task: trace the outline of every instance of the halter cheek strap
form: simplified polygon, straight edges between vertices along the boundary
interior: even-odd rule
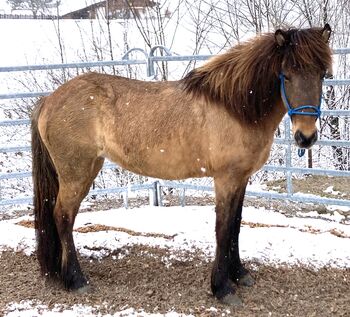
[[[289,102],[286,94],[285,83],[285,77],[283,73],[280,73],[279,78],[280,78],[281,96],[284,103],[287,108],[288,114],[291,119],[293,115],[299,115],[314,116],[317,118],[316,119],[320,117],[321,113],[320,107],[321,105],[322,93],[321,91],[320,101],[319,105],[315,106],[316,105],[302,105],[295,108],[292,108]],[[307,112],[302,111],[305,109],[309,109],[313,110],[313,112],[305,111]]]
[[[289,115],[291,119],[293,115],[315,116],[317,120],[319,118],[321,114],[321,109],[320,111],[322,96],[322,92],[321,90],[320,102],[318,106],[310,105],[302,105],[295,108],[292,108],[289,102],[286,94],[285,85],[285,77],[283,73],[281,72],[279,76],[280,80],[281,94],[282,99],[284,103],[287,108],[288,115]],[[298,156],[301,157],[305,154],[305,149],[298,148]],[[304,112],[303,110],[305,109],[310,109],[314,111],[312,112],[308,112],[310,111]]]

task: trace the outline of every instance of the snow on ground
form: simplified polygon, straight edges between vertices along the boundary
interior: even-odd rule
[[[120,230],[112,230],[82,233],[75,231],[74,236],[77,248],[83,256],[98,258],[102,258],[108,255],[114,250],[136,244],[165,248],[176,251],[189,251],[200,248],[209,260],[215,255],[215,216],[214,207],[210,206],[202,207],[192,206],[190,207],[146,207],[131,209],[116,209],[78,214],[75,224],[75,229],[95,225],[114,227]],[[340,218],[335,216],[333,221],[329,220],[308,218],[289,218],[281,214],[261,208],[248,207],[244,209],[243,220],[243,225],[240,236],[240,245],[241,255],[244,260],[254,260],[271,265],[290,264],[288,265],[302,264],[317,268],[324,266],[341,267],[350,267],[350,255],[349,251],[350,233],[350,226],[339,222]],[[19,218],[0,222],[0,250],[12,249],[18,251],[22,251],[29,255],[35,251],[35,239],[34,230],[15,224],[24,220],[32,220],[32,217],[26,216]],[[127,230],[133,231],[132,236]]]
[[[170,251],[170,259],[159,259],[169,266],[172,258],[181,257],[182,261],[190,258],[191,251],[202,250],[204,260],[212,260],[215,250],[215,214],[213,206],[167,207],[146,207],[131,209],[114,209],[95,212],[82,213],[77,216],[74,236],[77,248],[82,256],[102,258],[110,254],[114,250],[135,244],[166,248]],[[342,224],[339,216],[327,219],[301,218],[289,218],[281,214],[261,208],[246,207],[243,214],[243,222],[240,238],[240,252],[243,260],[251,260],[274,266],[285,265],[304,265],[316,269],[326,266],[341,268],[350,268],[350,225]],[[0,251],[9,250],[21,251],[29,255],[35,251],[35,238],[34,229],[24,227],[16,223],[25,220],[32,220],[32,217],[27,216],[19,218],[0,222]],[[8,306],[6,317],[21,316],[41,316],[44,311],[46,316],[101,316],[98,312],[98,307],[75,306],[71,307],[57,307],[51,310],[39,303],[27,301],[19,303],[13,303]],[[93,225],[101,225],[115,228],[115,230],[81,233],[79,229]],[[113,316],[159,316],[129,309],[117,313]],[[182,316],[174,312],[169,312],[168,316]],[[122,253],[118,256],[123,256],[127,253]]]
[[[8,306],[6,315],[3,317],[37,317],[41,316],[50,317],[102,317],[98,312],[99,307],[92,307],[81,305],[74,305],[73,307],[67,308],[61,305],[56,305],[53,309],[49,310],[47,306],[42,304],[31,301],[23,301],[20,303],[12,303]],[[128,308],[112,315],[103,315],[103,317],[171,317],[181,317],[194,316],[190,315],[181,314],[174,312],[169,312],[165,314],[155,313],[147,313],[143,311],[137,311],[132,308]]]
[[[175,251],[190,251],[196,249],[202,250],[206,257],[210,259],[215,255],[215,214],[213,206],[169,207],[146,207],[131,209],[113,209],[104,211],[80,213],[76,219],[74,237],[77,248],[83,256],[98,258],[102,258],[108,255],[114,250],[136,244],[165,248]],[[340,217],[334,216],[334,219],[290,218],[278,213],[261,208],[246,207],[243,214],[243,224],[240,236],[240,245],[241,255],[244,260],[254,260],[271,265],[286,264],[290,265],[301,264],[310,266],[316,269],[325,266],[329,266],[343,268],[350,267],[350,226],[340,223]],[[18,222],[33,219],[29,216],[0,222],[0,251],[9,249],[17,251],[22,251],[28,255],[32,254],[35,249],[35,235],[33,229],[17,225]],[[113,227],[117,229],[104,231],[81,233],[79,229],[94,225]]]

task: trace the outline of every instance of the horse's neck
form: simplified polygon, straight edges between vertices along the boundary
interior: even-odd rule
[[[261,127],[267,132],[265,133],[270,133],[274,134],[274,133],[282,120],[286,112],[286,109],[281,99],[279,99],[271,108],[269,112],[261,119]]]

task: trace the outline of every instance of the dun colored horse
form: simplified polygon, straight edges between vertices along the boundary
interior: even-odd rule
[[[93,181],[100,170],[106,158],[135,173],[162,179],[183,179],[193,177],[214,177],[216,200],[216,255],[211,276],[211,289],[216,298],[230,305],[240,304],[240,299],[235,293],[235,284],[250,286],[255,282],[241,262],[239,254],[239,237],[242,208],[247,183],[250,176],[262,167],[268,158],[275,131],[286,112],[290,113],[296,145],[302,148],[309,148],[317,140],[317,131],[315,123],[318,118],[323,77],[331,67],[331,51],[328,44],[331,30],[328,24],[321,28],[277,30],[236,46],[221,55],[214,57],[201,67],[193,70],[180,81],[168,82],[147,82],[96,73],[83,74],[65,83],[49,96],[40,101],[33,113],[32,120],[32,140],[34,199],[38,257],[43,275],[50,279],[60,279],[68,290],[86,290],[88,283],[79,265],[72,235],[73,225],[81,202],[88,192]]]

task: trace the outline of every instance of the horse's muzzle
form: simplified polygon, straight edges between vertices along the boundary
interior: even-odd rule
[[[304,135],[300,130],[297,130],[294,135],[295,141],[297,145],[301,148],[309,148],[317,141],[318,135],[316,130],[313,134],[312,134],[309,136]]]

